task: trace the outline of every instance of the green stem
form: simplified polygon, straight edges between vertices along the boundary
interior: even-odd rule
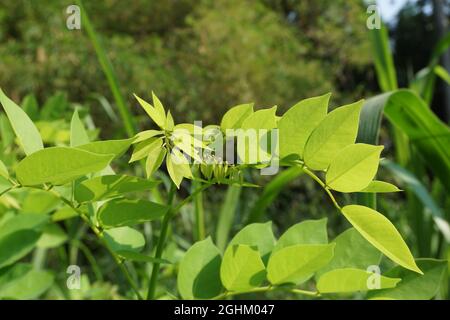
[[[176,215],[183,206],[192,200],[192,198],[210,186],[210,184],[204,184],[203,186],[196,190],[187,197],[177,205],[171,208],[168,213],[164,216],[161,227],[160,235],[157,244],[155,255],[155,259],[161,259],[164,249],[170,222],[173,216]],[[155,298],[157,280],[159,275],[160,265],[161,264],[154,262],[147,296],[147,301]],[[176,185],[172,184],[168,199],[168,205],[172,207],[172,204],[175,192],[175,186]]]
[[[231,292],[227,291],[213,298],[213,300],[219,300],[238,295],[253,293],[265,293],[269,292],[286,290],[288,292],[305,295],[317,297],[321,296],[319,292],[316,292],[299,289],[286,289],[285,287],[279,286],[266,286],[264,287],[260,287],[240,292]]]
[[[155,259],[161,259],[164,250],[165,244],[166,239],[170,221],[174,213],[172,207],[166,214],[163,219],[161,227],[160,235],[158,240],[155,255]],[[159,263],[155,262],[152,269],[147,296],[147,300],[154,299],[156,291],[156,286],[158,278],[160,267]],[[172,182],[170,189],[168,197],[168,201],[167,205],[170,206],[172,205],[175,194],[175,186]]]
[[[203,194],[204,193],[200,192],[194,196],[194,200],[195,222],[195,235],[194,239],[197,241],[202,241],[205,237],[205,220],[203,202]],[[193,190],[195,190],[202,187],[200,186],[202,186],[201,182],[194,182],[193,185]]]
[[[330,190],[322,180],[305,166],[303,166],[303,171],[320,185],[325,191],[331,200],[334,206],[340,211],[341,211],[341,208],[333,195]]]
[[[0,197],[7,193],[17,187],[14,186],[12,186],[6,189],[1,192],[0,193]]]
[[[123,262],[115,252],[110,248],[108,244],[104,238],[102,231],[97,228],[84,213],[69,200],[58,193],[49,189],[48,191],[53,193],[56,196],[62,201],[69,206],[79,214],[81,218],[85,221],[113,258],[113,259],[125,277],[128,282],[135,293],[139,300],[143,299],[139,291],[139,289],[135,283]]]

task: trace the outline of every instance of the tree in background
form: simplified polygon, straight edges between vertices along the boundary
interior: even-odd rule
[[[175,110],[175,118],[190,121],[200,116],[210,122],[226,109],[240,101],[255,101],[258,106],[269,106],[281,101],[283,110],[304,97],[333,91],[335,104],[356,99],[364,93],[370,61],[365,25],[366,13],[361,1],[286,1],[274,0],[244,1],[206,0],[156,1],[142,0],[130,2],[108,0],[86,2],[86,7],[118,74],[120,83],[130,105],[135,105],[130,94],[134,92],[146,96],[152,89]],[[38,3],[22,0],[3,2],[0,7],[0,83],[16,100],[31,92],[36,93],[41,101],[56,91],[67,91],[70,100],[94,104],[93,114],[104,115],[97,103],[90,99],[92,93],[100,93],[112,102],[107,85],[89,40],[82,31],[67,31],[65,9],[72,2],[43,0]],[[107,122],[97,124],[105,128]]]

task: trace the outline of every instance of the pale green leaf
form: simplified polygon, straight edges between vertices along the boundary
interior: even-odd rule
[[[133,144],[135,144],[146,140],[163,134],[163,131],[159,130],[145,130],[147,131],[138,132],[140,133],[136,134],[132,143]]]
[[[88,144],[90,141],[89,137],[83,124],[79,117],[78,110],[75,110],[73,114],[71,122],[70,139],[70,146],[73,147]]]
[[[72,208],[66,205],[57,210],[52,216],[52,221],[56,222],[65,220],[70,219],[79,215],[77,211],[76,211]]]
[[[343,148],[331,162],[326,174],[326,182],[327,186],[334,190],[342,192],[354,192],[359,191],[368,186],[375,176],[378,169],[380,156],[383,146],[376,146],[365,144],[354,144]]]
[[[146,161],[146,166],[145,166],[147,178],[150,178],[159,168],[162,164],[166,155],[167,152],[165,148],[161,148],[159,149],[153,149],[148,155]]]
[[[245,291],[260,286],[265,279],[266,272],[264,264],[256,247],[252,247],[245,245],[229,245],[224,254],[220,270],[221,282],[228,291]]]
[[[360,101],[355,103],[337,108],[327,115],[312,132],[306,143],[304,151],[304,159],[307,166],[312,169],[317,170],[322,170],[326,169],[333,158],[346,146],[354,143],[357,136],[359,116],[363,101]]]
[[[275,105],[273,108],[267,109],[258,110],[247,117],[242,123],[241,128],[246,129],[263,129],[270,130],[277,127],[277,121],[276,114],[277,108]]]
[[[281,118],[278,123],[279,137],[279,154],[281,159],[289,155],[296,154],[303,158],[303,154],[306,142],[312,132],[325,117],[327,114],[328,105],[331,94],[326,94],[321,96],[311,98],[300,101],[288,110]]]
[[[35,231],[40,231],[49,220],[49,216],[44,214],[31,214],[21,213],[16,215],[9,219],[1,225],[0,230],[0,239],[12,233],[23,230],[29,230],[33,229]]]
[[[82,145],[76,147],[76,148],[98,154],[109,155],[114,155],[114,158],[117,158],[123,155],[129,148],[133,142],[133,138],[129,138],[131,139],[113,140],[97,141]]]
[[[31,270],[31,266],[22,264],[18,264],[6,271],[6,273],[0,273],[0,282],[4,277],[8,277],[10,280],[0,286],[0,299],[9,299],[24,300],[37,298],[50,288],[54,281],[54,277],[49,271]]]
[[[152,90],[152,98],[154,107],[157,113],[159,118],[164,119],[166,122],[166,113],[164,108],[161,102]],[[165,127],[166,130],[170,130],[169,128]],[[169,113],[171,112],[169,111],[168,111]]]
[[[98,220],[104,228],[109,228],[123,226],[130,226],[141,223],[158,219],[162,217],[167,213],[168,209],[167,207],[156,203],[145,200],[114,199],[107,202],[102,206],[100,208],[98,212]]]
[[[410,251],[400,234],[391,222],[384,216],[380,213],[370,208],[358,205],[349,205],[342,208],[342,213],[362,236],[389,258],[400,265],[415,272],[422,273],[420,269],[418,268]]]
[[[333,255],[334,244],[319,245],[295,245],[284,248],[273,253],[270,257],[267,269],[268,275],[268,280],[275,285],[288,283],[299,284],[304,282],[313,276],[314,273],[326,265],[331,259]]]
[[[192,173],[187,160],[181,153],[180,151],[174,149],[171,153],[168,154],[166,160],[166,164],[169,175],[176,186],[179,188],[183,178],[192,178]]]
[[[221,255],[217,247],[213,243],[210,237],[206,239],[195,243],[186,253],[180,263],[177,282],[178,291],[183,299],[209,299],[219,295],[222,291],[222,286],[220,278]]]
[[[134,192],[148,191],[156,186],[159,182],[143,179],[138,177],[123,175],[105,175],[85,180],[75,186],[74,195],[75,200],[80,203],[85,202],[97,201],[115,197],[129,193]]]
[[[229,243],[229,246],[240,244],[245,245],[257,247],[260,254],[264,262],[267,263],[267,261],[271,252],[274,247],[276,240],[272,230],[272,222],[270,221],[266,223],[256,223],[248,225],[238,232],[232,239]]]
[[[394,288],[370,292],[367,297],[370,299],[388,299],[411,300],[428,300],[433,298],[439,291],[440,286],[446,284],[445,278],[447,271],[447,261],[443,260],[425,259],[417,259],[416,261],[419,268],[423,271],[423,275],[407,270],[399,266],[397,266],[387,272],[386,276],[402,278],[402,281]]]
[[[97,154],[75,148],[59,147],[54,147],[41,150],[23,159],[16,167],[16,177],[21,184],[31,186],[47,183],[60,184],[73,180],[86,174],[99,171],[106,167],[113,159],[114,155],[107,155]]]
[[[359,192],[370,193],[381,193],[398,192],[403,191],[394,185],[383,181],[373,180],[375,181],[371,181],[369,185],[365,188],[359,191]]]
[[[373,273],[365,270],[350,268],[343,269],[338,269],[327,272],[320,277],[317,286],[317,290],[321,293],[340,293],[375,290],[395,287],[401,280],[400,278],[391,278]],[[374,277],[377,277],[375,281]]]
[[[111,249],[116,252],[127,251],[132,251],[137,252],[141,251],[145,244],[145,239],[142,233],[132,228],[125,226],[126,227],[121,227],[110,229],[104,231],[104,238],[106,242]]]
[[[134,95],[136,99],[137,99],[139,103],[148,115],[160,128],[164,129],[165,127],[165,121],[166,121],[165,117],[165,113],[161,113],[149,103],[145,101],[139,97],[135,94]]]
[[[220,126],[223,131],[226,131],[226,129],[235,129],[240,128],[245,119],[250,116],[253,112],[253,103],[249,104],[242,104],[234,107],[227,111],[223,117],[221,121],[221,125]]]
[[[173,131],[175,126],[173,117],[170,111],[171,110],[168,110],[166,120],[165,128],[169,131]]]
[[[9,179],[9,174],[8,170],[3,162],[0,159],[0,176],[6,179]]]
[[[335,243],[334,254],[330,262],[323,268],[317,272],[317,277],[324,273],[335,269],[350,268],[362,269],[364,270],[373,265],[379,265],[381,258],[381,253],[365,239],[360,234],[355,228],[350,228],[337,236],[332,242]]]
[[[18,139],[20,144],[24,151],[27,156],[39,150],[43,149],[43,142],[38,130],[26,113],[10,99],[9,99],[0,88],[0,103],[2,104],[5,111],[13,129]]]
[[[155,152],[162,149],[163,140],[164,139],[159,137],[157,138],[151,138],[140,143],[136,144],[130,160],[129,159],[129,163],[131,163],[142,159],[148,156],[150,153]]]
[[[302,244],[328,244],[327,225],[327,218],[317,220],[307,220],[296,224],[292,226],[284,233],[279,238],[273,251],[274,252],[286,247]]]

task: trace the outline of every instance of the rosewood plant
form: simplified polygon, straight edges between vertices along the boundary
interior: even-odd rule
[[[433,259],[414,259],[404,240],[393,224],[380,212],[361,205],[338,202],[336,193],[380,193],[401,191],[391,183],[375,180],[383,147],[355,142],[362,101],[340,107],[328,112],[329,94],[300,101],[281,116],[276,115],[277,108],[254,110],[252,104],[243,104],[230,109],[223,117],[221,123],[203,128],[198,124],[175,124],[173,118],[153,93],[153,105],[136,96],[142,107],[158,128],[143,131],[130,139],[91,142],[77,112],[72,116],[70,146],[44,147],[39,131],[24,111],[0,91],[0,99],[25,157],[15,166],[8,168],[0,161],[0,175],[4,181],[0,196],[7,196],[23,189],[37,190],[58,200],[69,211],[57,219],[43,215],[14,214],[0,224],[0,298],[27,298],[14,291],[20,281],[35,281],[34,296],[41,294],[51,285],[53,278],[47,271],[38,271],[19,261],[38,247],[48,228],[58,228],[58,222],[74,215],[79,216],[106,249],[138,298],[158,299],[161,272],[166,266],[178,268],[176,297],[187,299],[220,299],[247,293],[281,291],[314,297],[336,293],[367,292],[367,298],[434,298],[446,270],[447,262]],[[272,231],[272,222],[249,224],[234,236],[222,253],[209,237],[201,238],[188,249],[178,266],[164,258],[171,222],[183,206],[192,201],[204,190],[214,184],[233,184],[255,187],[244,179],[246,170],[258,169],[267,174],[278,172],[278,166],[296,168],[316,182],[337,210],[327,214],[338,214],[352,226],[333,240],[328,240],[327,219],[303,221],[289,228],[277,240]],[[129,163],[140,161],[145,164],[146,177],[117,174],[110,166],[113,161],[124,156],[130,146],[134,147]],[[154,172],[165,169],[171,179],[165,204],[150,201],[147,197],[131,197],[160,188]],[[147,243],[139,225],[160,220],[159,234],[150,255],[142,253]],[[132,263],[152,264],[151,272],[141,278],[129,271]],[[185,181],[190,179],[195,187],[184,200],[177,201],[176,192]],[[375,273],[383,256],[398,265],[382,275]],[[204,222],[199,214],[195,218],[200,226]],[[1,280],[8,279],[6,285]]]

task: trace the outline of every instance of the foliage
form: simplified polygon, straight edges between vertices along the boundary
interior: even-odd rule
[[[74,214],[81,218],[102,245],[107,249],[137,298],[157,298],[161,271],[179,262],[167,256],[168,231],[175,215],[200,192],[214,184],[222,184],[255,187],[245,180],[244,171],[253,169],[268,170],[274,162],[298,170],[318,184],[337,212],[353,226],[329,243],[327,219],[303,221],[290,227],[277,240],[273,233],[271,222],[248,224],[220,249],[216,247],[211,238],[201,239],[188,248],[179,263],[177,282],[179,295],[186,299],[220,299],[241,294],[278,292],[318,297],[339,293],[368,292],[368,298],[414,298],[415,284],[425,281],[428,289],[421,297],[432,298],[440,287],[447,262],[434,260],[415,260],[399,231],[382,213],[365,206],[352,204],[340,205],[335,193],[398,192],[398,188],[386,182],[375,180],[383,147],[355,142],[357,134],[362,101],[337,108],[327,114],[329,95],[309,99],[295,105],[292,111],[277,117],[275,108],[254,111],[253,105],[240,105],[230,109],[223,117],[220,125],[202,128],[191,124],[177,124],[156,95],[152,94],[152,104],[136,96],[142,107],[159,129],[140,132],[132,139],[86,142],[88,135],[75,110],[71,125],[71,146],[48,147],[29,153],[13,167],[1,165],[5,187],[1,193],[2,198],[36,189],[55,206],[73,212],[68,215],[48,216],[52,210],[45,209],[31,218],[20,212],[3,217],[0,226],[0,271],[6,274],[0,277],[0,292],[3,297],[22,297],[15,294],[25,277],[31,277],[22,264],[16,263],[38,248],[55,248],[70,239],[58,221],[70,219]],[[33,139],[20,139],[21,131],[16,130],[19,146],[28,151],[40,137],[39,131],[21,108],[3,94],[2,102],[13,129],[29,125],[36,134]],[[130,161],[146,158],[147,179],[115,174],[109,164],[122,155],[132,144],[134,148]],[[168,201],[164,204],[129,195],[154,190],[159,184],[150,178],[164,166],[170,179]],[[147,239],[138,226],[159,220],[161,229],[154,252],[147,251]],[[317,122],[301,135],[292,149],[281,145],[297,132],[297,123],[307,122],[313,116],[301,108],[310,109]],[[146,296],[144,282],[129,271],[133,263],[152,263]],[[186,180],[200,182],[199,187],[183,200],[176,202],[175,193]],[[369,269],[379,265],[381,255],[398,265],[382,276]],[[42,277],[30,293],[37,297],[48,289],[54,280],[50,275]],[[238,161],[219,156],[222,145],[235,140]],[[264,134],[249,144],[239,135],[253,131]],[[281,123],[279,144],[272,137]],[[14,268],[21,268],[18,277],[9,277]],[[281,158],[277,149],[286,150]]]

